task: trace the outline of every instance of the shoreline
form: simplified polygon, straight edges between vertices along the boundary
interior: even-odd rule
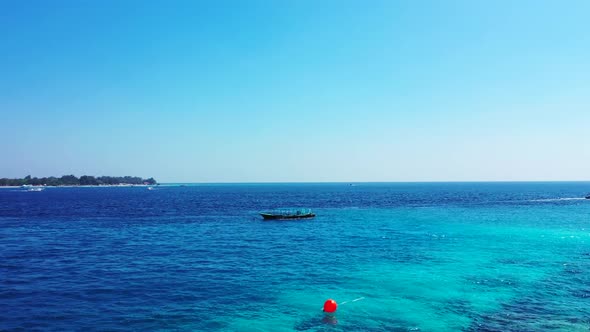
[[[110,188],[115,187],[122,187],[126,188],[131,187],[149,187],[158,186],[156,185],[148,185],[140,184],[142,185],[126,184],[121,184],[119,185],[71,185],[49,186],[42,186],[44,185],[36,186],[29,186],[25,187],[19,186],[0,186],[0,189],[6,188],[7,189],[18,189],[39,188],[97,188],[106,187]]]

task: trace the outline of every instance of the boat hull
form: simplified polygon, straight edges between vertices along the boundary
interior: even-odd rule
[[[282,215],[274,214],[260,213],[261,216],[266,220],[278,220],[299,219],[305,219],[314,218],[316,214],[312,213],[296,215]]]

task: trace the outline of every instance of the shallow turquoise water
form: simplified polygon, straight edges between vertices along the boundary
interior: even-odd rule
[[[245,318],[232,321],[231,330],[264,330],[271,326],[288,330],[293,326],[300,330],[324,330],[326,325],[316,326],[318,306],[326,298],[332,297],[339,300],[364,299],[341,306],[337,314],[339,330],[393,330],[452,331],[467,330],[530,331],[539,330],[588,331],[589,325],[588,298],[590,294],[590,229],[576,226],[588,221],[588,208],[582,208],[575,213],[568,209],[569,226],[553,206],[554,217],[548,216],[548,209],[543,207],[522,208],[447,208],[443,210],[426,208],[369,211],[365,210],[333,211],[351,226],[348,230],[337,229],[338,234],[332,239],[315,239],[311,241],[332,242],[327,247],[339,252],[332,258],[326,256],[326,273],[332,279],[317,286],[312,283],[303,288],[298,281],[283,283],[277,305],[253,322],[247,308]],[[282,304],[288,305],[291,309],[278,315]],[[301,313],[309,314],[309,321],[300,319]]]
[[[296,331],[589,331],[590,325],[590,202],[579,198],[590,189],[590,183],[477,184],[362,184],[353,187],[341,184],[311,185],[227,185],[184,187],[161,187],[149,192],[140,188],[57,188],[38,193],[0,190],[0,274],[0,307],[7,308],[0,316],[0,330],[67,330]],[[309,206],[319,215],[311,221],[263,222],[255,214],[263,208]],[[321,312],[322,303],[330,297],[341,304],[334,318],[327,319]]]

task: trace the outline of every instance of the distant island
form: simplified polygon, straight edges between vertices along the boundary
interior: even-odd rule
[[[66,175],[59,177],[44,177],[40,178],[28,176],[21,179],[16,179],[0,178],[0,186],[80,186],[121,185],[156,185],[157,181],[153,178],[143,179],[141,177],[125,176],[121,177],[105,176],[96,177],[92,176],[84,175],[79,178],[73,175]]]

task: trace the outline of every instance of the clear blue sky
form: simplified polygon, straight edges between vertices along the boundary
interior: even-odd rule
[[[563,180],[590,180],[590,1],[117,1],[56,1],[0,1],[0,177],[44,176],[70,174],[153,176],[161,182],[354,181]]]

